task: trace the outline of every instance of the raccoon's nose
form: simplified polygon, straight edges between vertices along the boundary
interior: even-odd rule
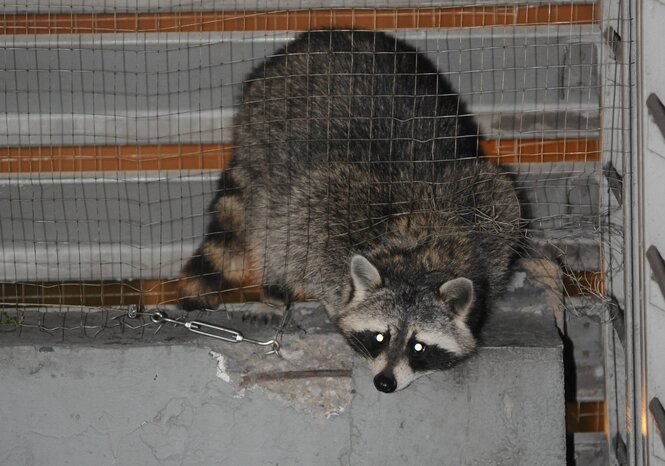
[[[374,383],[376,388],[380,391],[386,393],[390,393],[394,392],[397,386],[397,383],[394,377],[390,376],[387,376],[383,374],[379,374],[374,377]]]

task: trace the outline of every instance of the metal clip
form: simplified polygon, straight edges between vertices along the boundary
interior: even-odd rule
[[[162,309],[149,314],[150,319],[153,323],[161,325],[166,323],[170,323],[181,326],[194,333],[232,343],[236,343],[245,342],[260,346],[270,346],[271,350],[265,354],[275,354],[279,355],[280,345],[279,341],[273,339],[262,341],[245,337],[242,333],[232,329],[200,321],[194,320],[190,321],[170,318]],[[129,311],[127,316],[131,317],[141,315],[146,315],[145,313]]]
[[[665,410],[657,397],[653,397],[649,404],[649,409],[651,412],[663,445],[665,447]]]

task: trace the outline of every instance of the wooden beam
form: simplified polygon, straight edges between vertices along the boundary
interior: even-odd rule
[[[0,173],[40,173],[100,171],[194,170],[206,170],[221,171],[228,167],[232,154],[233,146],[224,144],[203,144],[201,145],[148,145],[126,146],[78,146],[56,147],[18,147],[0,148]],[[487,140],[482,142],[482,146],[490,161],[505,164],[584,162],[596,162],[600,160],[600,141],[596,139],[565,139],[563,140]]]
[[[272,11],[173,12],[153,13],[122,13],[22,14],[0,16],[0,30],[2,34],[74,34],[175,32],[300,31],[318,29],[341,28],[378,30],[393,29],[457,28],[557,24],[567,25],[592,24],[599,22],[599,8],[597,4],[572,4],[574,5],[455,7],[437,8],[327,9]]]

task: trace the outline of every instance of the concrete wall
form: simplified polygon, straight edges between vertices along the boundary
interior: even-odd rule
[[[283,339],[282,357],[264,355],[265,348],[194,337],[182,327],[165,326],[156,334],[148,321],[131,321],[120,314],[71,314],[67,322],[57,313],[22,312],[23,326],[10,333],[9,316],[3,317],[0,359],[0,420],[0,465],[171,465],[338,464],[549,465],[565,464],[562,350],[552,315],[558,304],[549,270],[542,261],[530,261],[517,272],[510,290],[489,319],[478,355],[457,368],[422,378],[400,393],[384,394],[374,389],[366,362],[354,356],[315,303],[297,306]],[[238,308],[207,315],[206,320],[242,329]],[[272,329],[242,328],[247,336],[270,337]],[[71,329],[40,332],[35,323],[54,329],[53,322]]]

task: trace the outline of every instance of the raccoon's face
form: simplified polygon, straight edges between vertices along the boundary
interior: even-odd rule
[[[366,258],[356,255],[351,260],[351,274],[354,286],[354,293],[350,303],[337,317],[336,323],[341,332],[355,350],[370,361],[374,376],[374,384],[378,390],[388,393],[403,389],[419,376],[435,370],[444,370],[452,367],[474,352],[476,342],[465,320],[474,300],[473,283],[462,277],[448,281],[436,287],[418,286],[387,282]]]

